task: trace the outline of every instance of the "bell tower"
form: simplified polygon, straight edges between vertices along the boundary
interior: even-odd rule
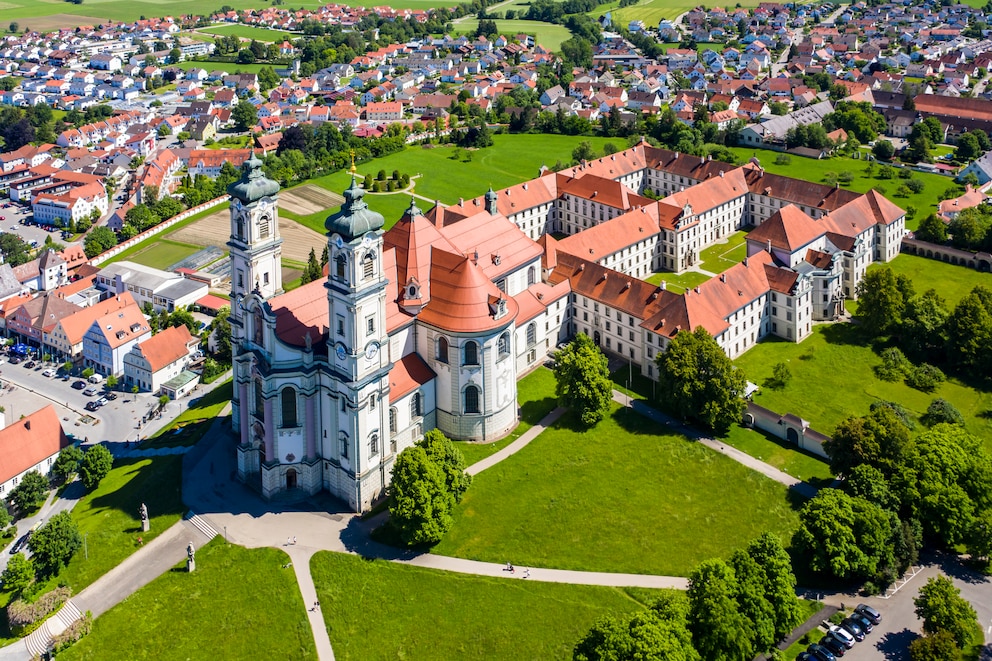
[[[352,167],[352,182],[343,194],[345,201],[338,212],[328,218],[325,224],[328,239],[329,275],[326,283],[329,311],[328,362],[335,384],[338,449],[331,453],[339,456],[340,469],[347,474],[337,482],[353,484],[353,493],[340,494],[359,511],[364,511],[386,486],[394,456],[388,444],[389,372],[392,367],[386,329],[386,279],[383,267],[383,216],[369,209]]]

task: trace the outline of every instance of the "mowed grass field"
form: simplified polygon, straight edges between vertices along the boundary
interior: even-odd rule
[[[483,577],[433,570],[330,552],[320,552],[311,559],[311,571],[336,659],[362,661],[405,659],[457,660],[476,659],[516,661],[522,659],[570,659],[573,647],[596,621],[608,613],[624,613],[643,609],[660,596],[661,591],[547,583],[520,579]]]
[[[91,633],[58,657],[67,661],[133,661],[139,659],[154,659],[158,661],[185,661],[192,659],[316,659],[317,655],[302,598],[292,569],[283,568],[289,557],[283,552],[273,548],[249,549],[224,543],[221,537],[196,550],[197,570],[190,575],[182,562],[95,620]]]
[[[285,40],[290,40],[298,38],[302,35],[259,27],[237,24],[232,24],[228,25],[218,25],[205,28],[199,28],[197,32],[223,36],[234,34],[240,38],[251,39],[261,42],[281,42]]]
[[[931,288],[936,290],[945,300],[950,310],[976,286],[981,285],[992,288],[992,275],[958,265],[953,265],[933,259],[906,254],[901,254],[888,264],[873,264],[869,269],[889,268],[897,275],[904,275],[910,278],[917,293],[922,293]]]
[[[628,27],[629,22],[635,20],[641,20],[648,29],[656,29],[660,21],[664,19],[673,20],[683,13],[690,10],[695,6],[678,0],[643,0],[635,5],[623,8],[619,8],[619,1],[606,3],[596,8],[590,15],[596,17],[611,11],[613,24],[617,26]],[[757,0],[744,0],[743,5],[748,6],[754,6],[758,4]]]
[[[921,193],[912,193],[905,197],[896,197],[896,191],[905,181],[897,177],[887,180],[878,179],[877,174],[882,164],[875,163],[874,175],[870,177],[864,173],[868,162],[840,156],[820,160],[791,155],[789,163],[781,165],[774,163],[780,152],[742,147],[735,147],[730,150],[736,155],[739,163],[744,163],[754,156],[758,158],[763,168],[769,172],[823,184],[824,177],[828,172],[838,173],[849,171],[855,176],[852,182],[841,187],[863,194],[873,187],[902,209],[907,209],[910,205],[918,210],[914,218],[907,218],[906,227],[912,230],[916,229],[923,218],[936,211],[939,194],[950,188],[959,188],[952,179],[936,174],[913,172],[913,178],[920,180],[926,185]]]
[[[569,30],[563,26],[538,21],[495,19],[500,34],[512,39],[515,34],[529,34],[535,37],[536,43],[549,50],[558,51],[561,43],[572,36]],[[457,24],[456,28],[459,33],[474,35],[478,24],[478,19],[471,19]],[[499,11],[506,11],[502,7]]]
[[[166,0],[89,0],[79,5],[51,0],[4,0],[1,6],[3,21],[17,20],[21,29],[42,30],[52,30],[80,25],[97,25],[107,19],[130,22],[143,17],[151,18],[155,17],[193,15],[209,15],[227,6],[240,10],[266,8],[271,6],[270,0],[180,0],[173,2]],[[425,9],[458,5],[457,0],[395,0],[389,4],[395,8]],[[325,0],[298,0],[292,4],[294,8],[315,9],[326,4]],[[372,7],[375,3],[353,2],[347,4]]]
[[[614,406],[607,418],[590,430],[578,430],[570,413],[513,456],[478,475],[454,515],[454,525],[433,553],[486,561],[579,570],[643,573],[685,576],[703,559],[726,556],[766,529],[788,538],[797,525],[796,502],[785,487],[680,435],[670,434],[631,410]]]
[[[190,60],[178,63],[174,65],[185,70],[196,69],[203,69],[209,72],[216,71],[223,71],[230,74],[247,73],[258,73],[262,70],[274,66],[269,64],[241,64],[234,62],[223,62],[196,60]]]
[[[755,403],[782,414],[792,413],[809,421],[812,428],[828,435],[832,434],[839,423],[848,417],[866,415],[871,403],[877,401],[893,401],[902,405],[918,419],[934,398],[944,398],[963,413],[968,431],[984,439],[987,446],[992,450],[992,393],[975,390],[955,379],[948,379],[932,393],[925,393],[911,388],[902,382],[885,382],[876,377],[872,368],[881,364],[881,358],[865,342],[857,327],[850,324],[815,325],[811,335],[800,344],[777,339],[763,341],[735,361],[751,381],[763,387],[752,397]],[[791,373],[791,378],[783,388],[775,389],[763,386],[772,375],[773,365],[785,362]]]
[[[134,253],[129,257],[130,261],[154,268],[165,270],[170,266],[177,263],[199,251],[202,247],[175,241],[161,239]]]

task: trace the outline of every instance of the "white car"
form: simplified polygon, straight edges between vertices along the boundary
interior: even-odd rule
[[[51,378],[55,375],[55,370],[51,369],[47,369],[42,372],[43,376]]]
[[[835,625],[829,628],[830,633],[842,643],[846,647],[849,649],[853,648],[856,642],[853,636],[846,630]]]

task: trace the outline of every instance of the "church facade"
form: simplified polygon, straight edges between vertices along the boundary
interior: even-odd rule
[[[680,330],[704,326],[732,358],[771,334],[799,342],[809,335],[811,322],[837,316],[870,262],[894,258],[904,230],[905,213],[878,193],[858,194],[765,173],[756,162],[739,167],[642,145],[475,199],[422,211],[413,202],[395,225],[384,232],[385,218],[369,209],[353,176],[341,209],[326,220],[328,260],[326,277],[285,293],[282,287],[277,183],[265,177],[256,156],[244,163],[241,179],[229,187],[234,389],[232,420],[237,435],[238,477],[270,499],[286,492],[313,494],[325,490],[362,512],[384,493],[395,457],[433,427],[458,440],[491,440],[504,436],[518,423],[516,380],[542,363],[559,344],[582,331],[607,352],[654,379],[653,359]],[[639,279],[654,271],[690,267],[702,249],[744,226],[757,226],[748,242],[748,259],[694,289],[678,293]],[[558,242],[550,232],[570,234]]]

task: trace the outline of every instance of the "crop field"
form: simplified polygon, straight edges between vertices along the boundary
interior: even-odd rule
[[[298,215],[309,215],[321,212],[326,212],[341,205],[344,200],[342,196],[311,184],[307,184],[283,191],[279,195],[279,208]]]
[[[129,261],[158,269],[166,269],[170,266],[192,255],[201,249],[197,245],[167,240],[161,240],[151,244],[130,256]]]
[[[230,215],[228,209],[224,208],[207,217],[183,228],[169,236],[175,240],[199,246],[211,245],[224,248],[230,236]],[[284,222],[279,225],[280,234],[283,240],[282,249],[283,257],[296,262],[306,263],[311,249],[321,252],[325,241],[324,237],[316,232],[298,223]]]

